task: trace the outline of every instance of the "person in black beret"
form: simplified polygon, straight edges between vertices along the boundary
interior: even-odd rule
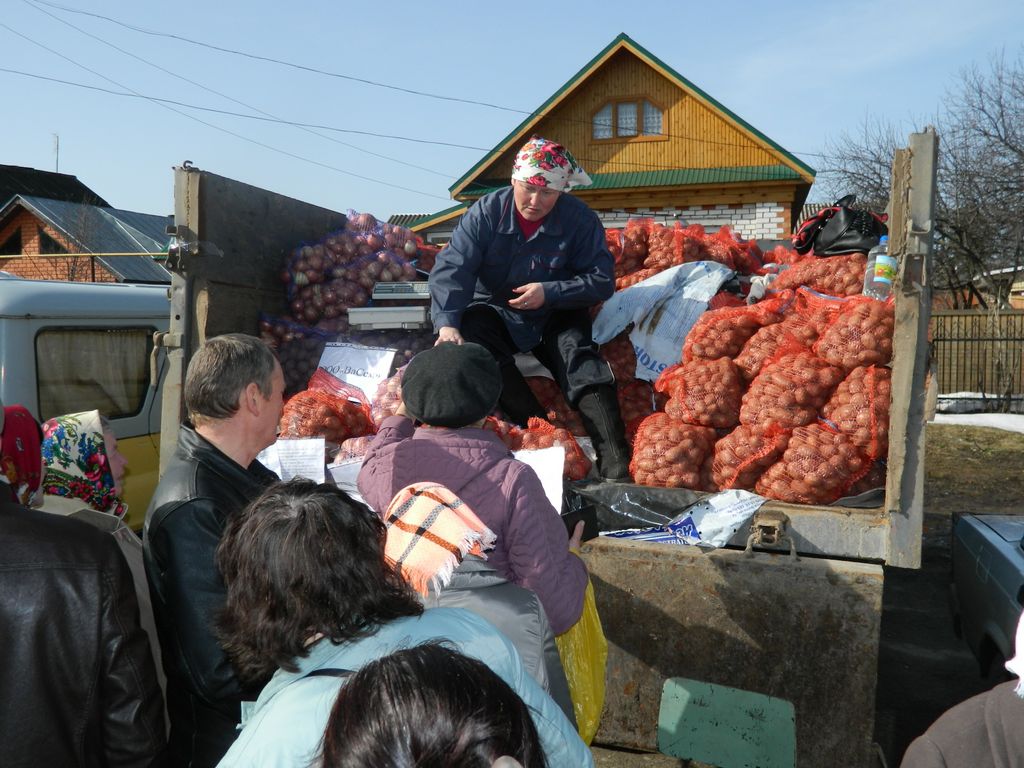
[[[463,345],[444,343],[417,354],[406,368],[401,381],[405,413],[420,423],[441,427],[459,428],[483,421],[496,406],[502,390],[502,381],[497,361],[484,347],[469,342]]]
[[[496,547],[488,553],[487,562],[503,579],[536,592],[555,635],[567,631],[581,616],[588,577],[585,565],[570,549],[578,549],[582,536],[582,523],[578,525],[571,539],[532,467],[516,459],[494,431],[480,428],[501,397],[502,377],[497,361],[483,346],[468,342],[459,344],[445,342],[417,354],[406,368],[401,381],[403,404],[395,415],[383,420],[367,451],[356,483],[364,501],[383,518],[397,493],[413,483],[429,482],[443,485],[462,500],[496,536]]]

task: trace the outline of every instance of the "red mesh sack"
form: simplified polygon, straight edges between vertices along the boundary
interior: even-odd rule
[[[829,504],[844,496],[870,469],[871,461],[858,450],[850,437],[821,422],[795,428],[780,461],[767,469],[755,485],[756,492],[762,496],[792,503],[817,504]]]
[[[876,301],[868,297],[856,297],[847,301],[844,306],[832,319],[813,347],[815,353],[823,359],[850,371],[859,366],[886,365],[891,361],[895,319],[893,301]]]
[[[840,384],[822,411],[822,416],[835,424],[838,429],[851,437],[855,445],[871,459],[887,457],[891,393],[891,370],[884,367],[870,366],[854,368]]]
[[[557,427],[566,429],[574,435],[579,436],[587,436],[579,412],[570,407],[557,383],[552,379],[545,377],[525,377],[526,382],[548,416],[548,421]]]
[[[482,426],[483,429],[494,432],[505,445],[511,450],[517,450],[520,442],[519,434],[522,430],[515,424],[497,418],[493,416],[488,416]]]
[[[684,363],[698,358],[713,359],[722,357],[735,358],[750,338],[762,327],[781,321],[783,316],[777,311],[780,307],[775,301],[769,300],[754,305],[713,310],[704,313],[690,329],[683,347],[681,358]]]
[[[366,453],[373,439],[374,435],[366,435],[347,439],[342,442],[333,459],[333,463],[339,463],[345,461],[362,458]]]
[[[650,269],[646,268],[632,272],[621,277],[616,278],[616,290],[621,290],[632,286],[657,274],[663,270],[657,269]]]
[[[648,238],[648,254],[643,263],[643,267],[656,269],[662,271],[681,262],[681,227],[668,227],[653,222],[649,225]]]
[[[621,417],[626,427],[627,437],[631,440],[639,424],[642,420],[656,411],[663,410],[667,400],[667,395],[655,392],[650,382],[639,380],[632,380],[627,382],[617,384],[616,390],[620,408]]]
[[[401,382],[405,367],[404,365],[390,377],[381,381],[378,386],[371,409],[371,417],[375,425],[379,426],[386,418],[395,415],[402,402]]]
[[[739,247],[739,251],[736,256],[736,271],[742,274],[748,275],[757,274],[763,268],[763,252],[755,240],[744,240],[737,238]]]
[[[664,413],[655,413],[644,420],[637,430],[630,467],[630,472],[635,482],[643,485],[699,489],[703,487],[704,479],[702,471],[707,457],[711,455],[717,435],[713,429],[677,422]]]
[[[792,265],[806,258],[794,250],[783,245],[778,245],[767,252],[763,253],[762,258],[762,264],[777,264]]]
[[[636,354],[627,329],[600,347],[601,354],[610,366],[617,382],[625,382],[635,378],[636,366]]]
[[[863,252],[834,257],[803,259],[779,275],[773,283],[773,288],[778,290],[806,286],[816,291],[836,296],[851,296],[861,294],[867,257]]]
[[[772,357],[784,343],[796,343],[810,349],[833,317],[842,306],[842,300],[811,292],[801,287],[795,294],[795,300],[784,309],[782,321],[762,328],[751,337],[735,360],[746,380],[750,381],[759,373],[764,362]]]
[[[645,218],[636,218],[628,221],[622,235],[623,258],[637,258],[641,263],[648,253],[648,232],[652,220]]]
[[[791,432],[778,426],[740,425],[715,444],[712,468],[712,478],[719,489],[736,489],[753,490],[757,481],[764,471],[780,459],[788,444]]]
[[[818,412],[831,396],[844,377],[843,370],[818,358],[800,345],[787,345],[782,347],[772,359],[765,364],[743,397],[740,412],[741,424],[791,428],[808,424],[816,420]]]
[[[681,229],[680,241],[681,255],[683,263],[708,260],[709,256],[706,244],[706,234],[703,226],[696,224]]]
[[[375,433],[375,428],[370,415],[370,410],[361,391],[342,382],[322,369],[318,369],[310,381],[310,388],[291,397],[285,405],[279,427],[281,438],[324,437],[329,443],[340,444],[349,438]],[[354,402],[351,398],[360,398],[361,402]]]
[[[565,448],[565,457],[563,471],[564,478],[571,480],[581,480],[589,474],[591,467],[591,462],[571,433],[562,428],[557,428],[545,420],[532,416],[528,421],[527,429],[516,430],[515,439],[518,443],[512,450],[534,450],[558,446]]]
[[[671,384],[668,393],[671,397],[665,407],[666,414],[674,419],[685,423],[722,429],[733,427],[738,423],[740,406],[743,394],[743,383],[738,369],[733,361],[725,357],[714,360],[696,360],[680,365],[678,373],[671,373],[672,367],[661,374],[671,376]]]
[[[730,269],[737,270],[737,260],[742,258],[740,245],[734,237],[729,227],[723,226],[714,234],[706,237],[704,243],[708,260],[716,261]]]
[[[708,303],[708,310],[714,310],[732,307],[741,307],[746,306],[745,300],[736,294],[726,291],[721,291],[714,295]]]

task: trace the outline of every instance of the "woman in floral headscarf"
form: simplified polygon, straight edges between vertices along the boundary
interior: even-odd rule
[[[439,253],[429,279],[433,320],[439,343],[471,341],[486,347],[499,363],[504,384],[499,407],[509,419],[525,427],[528,417],[547,415],[517,369],[515,354],[532,353],[551,372],[571,405],[578,409],[596,451],[598,475],[608,480],[628,481],[629,447],[626,441],[611,370],[593,342],[589,308],[610,298],[614,290],[614,264],[599,217],[569,191],[592,182],[568,149],[556,142],[534,135],[515,156],[511,185],[483,196],[462,216],[448,246]]]
[[[161,688],[165,688],[166,679],[164,674],[151,600],[145,573],[141,539],[122,521],[128,507],[121,499],[127,460],[119,450],[116,437],[106,419],[95,410],[52,418],[43,425],[42,457],[44,474],[42,483],[43,497],[42,511],[74,517],[110,533],[115,537],[131,571],[140,610],[140,623],[148,634]]]
[[[68,515],[85,507],[122,518],[128,509],[120,497],[127,461],[117,448],[117,439],[97,410],[52,418],[43,425],[42,453],[44,468],[43,490],[45,511]]]

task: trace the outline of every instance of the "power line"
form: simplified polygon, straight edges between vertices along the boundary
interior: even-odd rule
[[[235,103],[260,114],[275,119],[282,119],[272,114],[181,75],[141,57],[89,32],[88,32],[27,0],[23,0],[25,4],[53,19],[121,53],[171,76]],[[327,140],[353,149],[359,152],[447,178],[451,178],[451,174],[438,171],[365,149],[361,147],[321,133],[303,126],[297,126],[301,130]]]
[[[67,82],[69,84],[100,91],[106,91],[114,94],[145,99],[179,115],[198,122],[203,125],[255,145],[283,155],[349,176],[374,183],[438,199],[449,200],[450,198],[395,184],[352,172],[275,147],[206,121],[175,108],[173,101],[143,95],[116,81],[13,29],[1,21],[1,27],[29,42],[121,88],[127,89],[130,93],[120,93],[94,86],[89,86]],[[2,70],[13,73],[41,79],[59,81],[55,78],[50,78],[12,70]]]
[[[204,42],[180,35],[152,30],[130,24],[105,15],[66,6],[44,0],[22,0],[28,4],[43,5],[70,13],[90,16],[142,34],[171,39],[195,46],[233,55],[266,62],[293,69],[423,97],[490,108],[523,115],[528,119],[547,116],[549,113],[520,109],[477,100],[450,96],[380,82],[344,74]],[[662,136],[705,144],[746,148],[751,145],[744,143],[723,141],[681,134],[661,133]],[[791,154],[823,158],[827,156],[819,153],[785,150]],[[591,125],[590,121],[569,118],[568,122]]]

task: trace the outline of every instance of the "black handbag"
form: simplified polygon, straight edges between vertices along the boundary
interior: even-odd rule
[[[815,216],[804,222],[793,237],[794,249],[802,255],[811,252],[816,256],[831,256],[859,252],[866,253],[877,244],[882,236],[887,234],[887,215],[852,207],[856,197],[851,194],[840,198],[832,206],[821,209]]]

